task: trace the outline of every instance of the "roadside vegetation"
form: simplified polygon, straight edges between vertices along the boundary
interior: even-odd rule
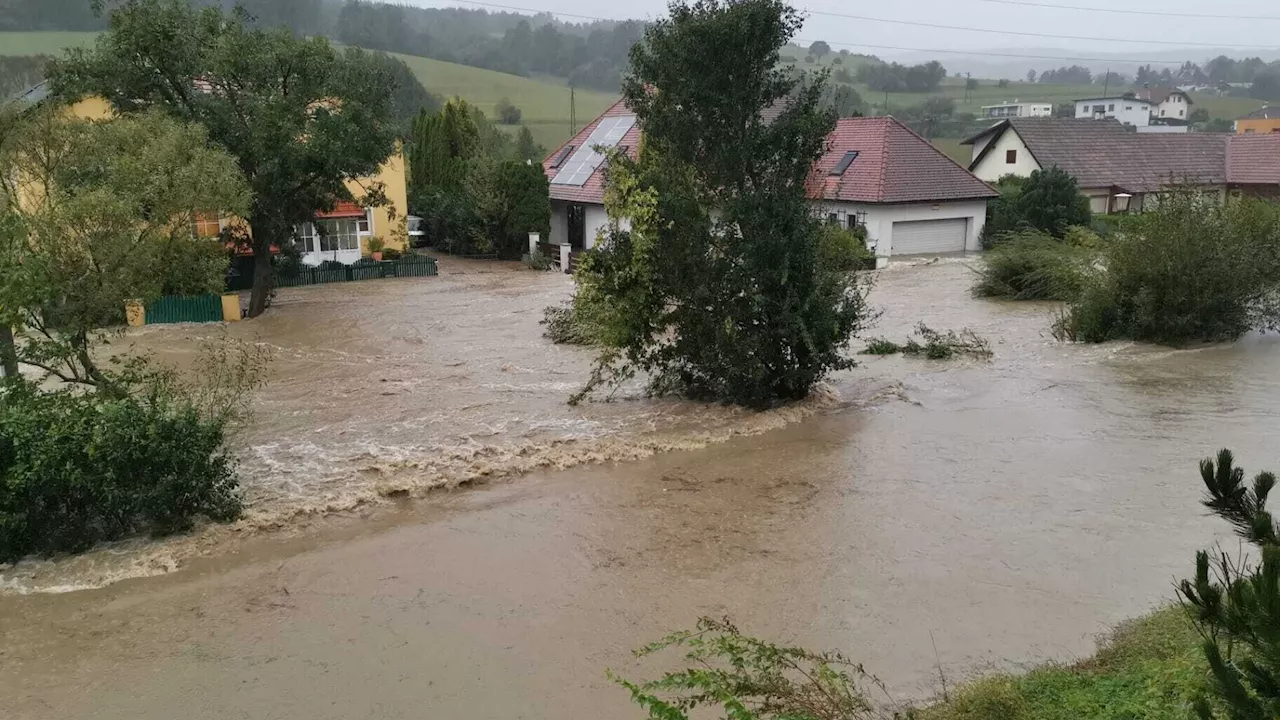
[[[735,720],[1130,720],[1134,718],[1199,718],[1203,720],[1260,720],[1280,715],[1280,529],[1265,506],[1277,478],[1270,472],[1259,473],[1250,482],[1227,449],[1200,463],[1200,478],[1206,490],[1205,507],[1230,524],[1238,536],[1252,546],[1253,561],[1221,550],[1196,554],[1193,577],[1177,584],[1177,601],[1138,619],[1123,623],[1101,640],[1094,656],[1072,664],[1049,663],[1025,673],[1002,673],[979,678],[950,689],[927,705],[903,708],[863,666],[840,653],[779,646],[746,635],[727,620],[702,619],[694,631],[673,634],[636,652],[643,657],[670,650],[684,650],[677,667],[650,681],[634,681],[609,674],[653,720],[688,720],[692,717],[718,717]]]
[[[227,252],[218,242],[194,238],[191,228],[197,213],[241,213],[250,201],[249,190],[232,157],[211,145],[204,130],[151,111],[101,124],[69,119],[58,105],[46,104],[20,114],[0,115],[0,329],[0,357],[4,371],[0,386],[0,562],[28,555],[82,551],[96,543],[140,533],[164,534],[184,530],[201,520],[227,521],[241,511],[233,460],[225,447],[226,436],[245,411],[244,398],[261,383],[266,354],[254,347],[210,346],[190,379],[141,357],[114,357],[107,354],[130,301],[144,304],[165,294],[198,294],[221,288],[227,267]]]
[[[834,266],[822,247],[827,233],[808,205],[803,183],[835,123],[835,114],[823,106],[825,75],[807,76],[780,67],[779,51],[801,28],[801,14],[777,0],[704,1],[672,5],[670,18],[653,23],[633,50],[623,92],[646,136],[638,158],[612,153],[605,204],[612,222],[597,248],[585,256],[574,277],[579,289],[574,304],[600,327],[601,354],[586,386],[572,401],[644,373],[650,392],[763,408],[804,397],[828,372],[852,366],[846,345],[870,320],[863,280]],[[772,123],[763,120],[761,111],[788,97],[787,109]],[[721,49],[710,62],[703,50],[710,44]],[[710,117],[725,119],[713,125],[699,120]]]

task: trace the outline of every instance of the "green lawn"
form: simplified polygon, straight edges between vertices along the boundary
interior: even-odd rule
[[[961,138],[934,138],[931,142],[935,147],[964,167],[968,167],[971,160],[972,152],[972,147],[967,145],[961,145]]]
[[[1184,610],[1171,606],[1120,626],[1101,644],[1095,656],[1071,665],[1048,664],[1019,675],[1002,674],[979,679],[952,691],[950,701],[925,708],[915,716],[921,720],[1120,720],[1192,718],[1191,703],[1206,687],[1207,665],[1200,648],[1201,641]]]
[[[71,47],[86,46],[92,43],[98,33],[92,32],[0,32],[0,55],[60,55],[66,49]]]

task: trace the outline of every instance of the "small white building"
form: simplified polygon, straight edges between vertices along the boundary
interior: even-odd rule
[[[1152,110],[1152,119],[1155,123],[1165,125],[1187,125],[1190,121],[1191,107],[1194,103],[1189,94],[1181,89],[1153,88],[1144,87],[1136,93],[1137,97],[1154,103]]]
[[[1114,96],[1108,97],[1079,99],[1074,101],[1076,110],[1074,118],[1100,120],[1114,118],[1123,124],[1135,127],[1144,127],[1150,125],[1156,103],[1135,97]]]
[[[891,116],[841,119],[828,137],[826,152],[815,165],[808,188],[814,213],[828,221],[852,229],[865,229],[868,244],[881,257],[916,254],[954,253],[979,250],[988,201],[998,193]],[[582,153],[582,149],[603,145],[635,152],[640,132],[634,117],[621,100],[546,159],[543,166],[549,180],[552,211],[550,244],[568,245],[574,250],[590,249],[609,222],[603,203],[605,183],[603,161],[598,152]]]
[[[1053,113],[1053,105],[1049,103],[1029,103],[1016,101],[980,107],[985,118],[1000,119],[1010,117],[1051,117]]]

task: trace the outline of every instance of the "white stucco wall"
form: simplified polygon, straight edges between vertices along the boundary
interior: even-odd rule
[[[585,225],[585,247],[589,249],[595,246],[598,234],[608,226],[608,217],[603,205],[586,204]]]
[[[1027,178],[1031,173],[1040,168],[1016,132],[1011,128],[1004,131],[983,160],[973,171],[978,178],[988,182],[994,182],[1003,176],[1011,174]],[[1016,163],[1011,164],[1005,162],[1008,149],[1017,151]]]
[[[566,210],[568,204],[562,201],[552,200],[551,205],[550,237],[545,241],[555,244],[568,244],[568,236]]]
[[[869,244],[874,243],[876,255],[882,257],[892,257],[892,231],[894,222],[963,218],[967,220],[966,251],[977,251],[981,249],[980,236],[985,223],[987,200],[953,202],[893,204],[861,204],[837,202],[825,202],[815,207],[823,217],[834,212],[843,226],[847,226],[846,217],[851,213],[866,212],[865,223]]]
[[[1107,98],[1101,99],[1080,100],[1076,102],[1076,119],[1094,119],[1093,108],[1096,104],[1104,106],[1105,117],[1118,119],[1120,122],[1137,127],[1148,126],[1150,122],[1152,111],[1152,106],[1144,102],[1129,98]],[[1114,105],[1114,110],[1110,109]]]

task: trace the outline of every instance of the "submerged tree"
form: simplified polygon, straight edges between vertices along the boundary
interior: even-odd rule
[[[1195,622],[1204,638],[1204,650],[1212,675],[1213,701],[1202,699],[1196,706],[1197,715],[1205,720],[1222,717],[1238,720],[1259,720],[1280,717],[1280,531],[1265,504],[1277,481],[1274,473],[1261,472],[1247,486],[1243,469],[1236,466],[1231,451],[1223,449],[1215,459],[1204,459],[1200,469],[1207,492],[1203,505],[1232,525],[1237,535],[1260,550],[1259,564],[1253,568],[1220,552],[1215,557],[1204,551],[1197,553],[1195,578],[1180,582],[1179,595],[1193,611]]]
[[[804,397],[827,372],[853,365],[844,352],[849,339],[868,319],[864,295],[854,278],[823,263],[821,226],[809,207],[805,186],[836,118],[823,104],[826,73],[807,77],[779,67],[779,52],[801,27],[800,13],[778,0],[673,2],[669,18],[655,23],[632,51],[632,66],[623,93],[644,134],[638,161],[616,152],[610,159],[606,204],[614,223],[579,272],[579,308],[603,328],[603,355],[584,393],[642,372],[649,374],[651,391],[725,401],[758,408]],[[780,106],[784,109],[773,121],[764,110]]]
[[[264,312],[274,279],[272,249],[291,245],[296,227],[342,200],[359,200],[365,204],[385,204],[385,193],[377,186],[366,187],[363,198],[354,198],[346,182],[373,176],[395,150],[394,80],[387,66],[359,49],[336,52],[324,38],[299,38],[286,29],[254,29],[241,9],[227,16],[217,7],[198,8],[184,0],[126,0],[110,14],[110,27],[91,49],[71,49],[66,59],[50,63],[49,74],[56,94],[68,98],[92,93],[106,98],[117,112],[129,115],[153,108],[207,128],[211,140],[235,157],[254,194],[246,218],[251,228],[255,265],[250,317]]]

